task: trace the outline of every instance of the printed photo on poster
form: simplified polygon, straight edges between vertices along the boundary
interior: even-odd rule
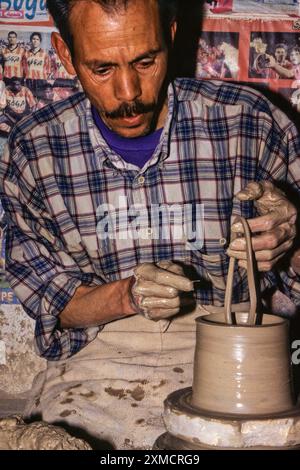
[[[246,14],[252,13],[258,15],[266,14],[267,15],[281,15],[279,14],[298,16],[299,14],[299,0],[218,0],[206,0],[204,4],[208,12],[214,14],[221,14],[233,12],[233,13]]]
[[[36,110],[50,103],[67,97],[78,90],[78,82],[75,76],[68,75],[52,46],[50,40],[52,29],[39,27],[38,29],[25,27],[1,26],[0,31],[0,136],[6,136],[17,121]]]
[[[299,113],[300,113],[300,87],[296,89],[294,88],[282,88],[278,89],[278,91],[286,100],[292,107],[293,109]]]
[[[19,22],[22,23],[26,22],[30,22],[49,23],[50,18],[48,12],[46,8],[46,0],[0,0],[0,23],[11,23],[15,24]]]
[[[201,34],[201,38],[199,41],[199,45],[197,57],[196,78],[203,79],[237,79],[239,69],[238,62],[238,57],[239,53],[238,49],[239,33],[224,32],[206,31]]]
[[[262,78],[268,80],[290,79],[294,82],[292,87],[296,87],[300,86],[300,34],[297,32],[292,33],[282,32],[252,32],[251,36],[249,60],[249,78]]]

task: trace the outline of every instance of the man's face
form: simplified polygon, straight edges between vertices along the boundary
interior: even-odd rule
[[[280,64],[281,63],[285,61],[287,54],[285,49],[280,47],[281,48],[276,48],[275,53],[275,58],[276,62]]]
[[[34,49],[38,48],[40,47],[40,43],[41,43],[40,39],[38,35],[34,35],[31,40],[32,45]]]
[[[8,37],[8,45],[11,46],[15,46],[17,42],[17,38],[16,34],[9,34]]]
[[[163,126],[166,113],[166,104],[161,105],[160,97],[166,77],[168,56],[161,29],[159,17],[159,12],[156,0],[138,0],[128,4],[127,10],[105,13],[98,4],[82,1],[75,4],[70,17],[70,26],[74,41],[74,53],[73,64],[83,88],[90,100],[98,110],[102,118],[109,128],[124,137],[131,138],[147,134],[152,130]]]
[[[300,55],[299,51],[292,51],[290,54],[290,61],[291,61],[293,65],[298,65],[300,62]]]
[[[14,94],[15,93],[16,93],[20,91],[21,89],[21,85],[20,81],[14,81],[12,82],[10,87]]]

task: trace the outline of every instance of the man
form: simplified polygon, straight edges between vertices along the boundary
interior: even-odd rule
[[[12,77],[10,81],[10,85],[6,87],[4,92],[5,100],[5,108],[3,109],[3,113],[0,117],[0,130],[8,133],[14,124],[30,113],[35,110],[36,106],[36,101],[33,95],[29,89],[21,84],[21,80],[17,77]]]
[[[290,64],[287,66],[279,63],[271,56],[267,55],[268,61],[269,61],[268,66],[269,67],[276,71],[279,77],[289,79],[293,78],[295,79],[292,84],[292,88],[298,88],[300,85],[300,50],[299,46],[294,46],[290,51]]]
[[[293,124],[258,93],[235,85],[185,79],[169,83],[168,64],[176,28],[174,2],[151,0],[107,1],[51,1],[47,4],[61,34],[53,32],[52,43],[68,73],[77,75],[85,92],[44,108],[17,126],[10,136],[8,148],[1,162],[0,176],[2,201],[9,220],[7,231],[7,267],[9,280],[25,309],[36,321],[36,343],[41,355],[49,360],[47,370],[38,377],[34,386],[34,396],[27,409],[27,416],[41,414],[46,421],[65,423],[119,448],[149,448],[164,429],[161,417],[163,400],[171,391],[191,385],[195,330],[194,321],[200,311],[208,312],[211,304],[222,305],[228,264],[227,250],[230,240],[230,227],[237,214],[247,216],[253,235],[253,246],[262,276],[262,291],[278,287],[299,305],[299,280],[291,265],[284,269],[279,262],[292,248],[295,231],[296,209],[271,182],[290,183],[298,193],[299,139]],[[248,291],[245,269],[236,269],[234,303],[248,300]],[[245,266],[245,239],[241,237],[231,244],[229,253],[238,258],[240,266]],[[241,201],[254,199],[262,215],[257,218],[251,202],[241,202],[234,196],[239,192]],[[233,228],[241,233],[240,224]]]
[[[8,42],[7,47],[2,48],[0,55],[0,59],[2,63],[3,72],[3,79],[6,85],[10,85],[12,77],[16,77],[23,81],[23,59],[25,52],[24,47],[20,46],[17,41],[17,34],[15,31],[11,31],[8,33],[7,40]]]
[[[50,76],[51,70],[51,63],[50,58],[48,52],[41,48],[42,37],[41,33],[37,32],[33,32],[30,36],[31,49],[25,53],[23,62],[24,68],[24,73],[26,82],[26,86],[28,86],[34,95],[38,98],[43,94],[43,88],[47,85],[47,81]]]
[[[261,64],[261,55],[257,57],[254,63],[254,68],[256,72],[269,80],[272,79],[277,79],[281,78],[279,73],[275,68],[274,63],[274,59],[276,64],[285,69],[289,70],[292,68],[292,64],[287,60],[288,50],[287,44],[280,43],[275,46],[274,57],[268,54],[264,54],[263,59],[263,64]]]

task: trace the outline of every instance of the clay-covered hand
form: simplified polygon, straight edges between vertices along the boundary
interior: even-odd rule
[[[240,191],[236,196],[240,201],[253,200],[258,212],[260,216],[252,219],[248,219],[249,226],[252,233],[252,245],[256,257],[258,270],[261,271],[269,271],[286,253],[292,247],[296,232],[296,225],[297,211],[293,204],[288,200],[283,192],[274,186],[271,182],[264,181],[259,183],[255,182],[249,183],[244,190]],[[247,268],[245,245],[246,246],[245,238],[239,236],[230,244],[227,254],[236,258],[239,260],[239,266]],[[233,232],[244,233],[240,222],[233,224],[232,229]]]
[[[179,313],[181,306],[180,292],[189,292],[193,290],[193,282],[188,279],[184,274],[182,269],[179,265],[175,264],[170,261],[161,261],[156,264],[148,263],[144,263],[137,266],[134,270],[134,277],[135,281],[132,287],[132,295],[133,301],[138,311],[148,319],[157,320],[168,318]]]

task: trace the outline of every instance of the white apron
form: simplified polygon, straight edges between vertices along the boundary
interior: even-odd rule
[[[171,322],[165,321],[154,322],[137,315],[107,324],[94,341],[70,359],[56,362],[49,362],[47,369],[38,375],[33,386],[33,395],[26,409],[26,417],[37,417],[47,422],[63,425],[71,432],[74,427],[83,430],[95,439],[105,441],[102,445],[98,443],[97,448],[109,448],[107,443],[118,449],[151,449],[157,437],[165,431],[162,419],[163,402],[169,393],[175,390],[191,386],[195,340],[195,318],[201,313],[199,307],[196,312],[178,317]]]

